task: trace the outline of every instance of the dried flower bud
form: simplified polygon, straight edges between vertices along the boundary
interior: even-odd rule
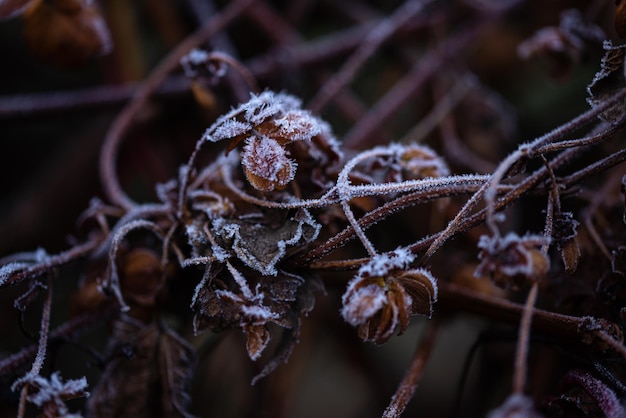
[[[405,250],[397,250],[389,254],[385,254],[375,257],[360,269],[358,275],[350,282],[342,300],[343,304],[342,315],[347,322],[358,328],[359,337],[366,341],[372,341],[378,344],[386,342],[393,334],[398,327],[400,335],[405,331],[409,323],[410,314],[420,314],[430,317],[432,313],[432,308],[437,298],[437,287],[435,279],[427,270],[419,269],[405,271],[398,267],[405,267],[413,258]]]
[[[33,52],[44,60],[51,62],[62,67],[71,67],[82,64],[91,57],[105,54],[109,52],[112,46],[109,32],[106,24],[99,11],[92,1],[84,0],[70,0],[72,1],[40,2],[36,7],[29,9],[25,15],[26,24],[25,31],[26,38]]]
[[[300,108],[301,102],[293,96],[266,91],[258,95],[252,95],[249,101],[242,104],[217,120],[207,131],[204,136],[205,141],[215,142],[226,139],[231,139],[226,149],[226,154],[245,141],[242,159],[245,174],[250,184],[256,189],[264,192],[284,189],[288,183],[295,178],[297,163],[287,155],[294,155],[298,161],[302,160],[308,163],[312,161],[327,165],[338,155],[333,147],[333,141],[328,126],[309,112]],[[309,146],[297,147],[292,145],[304,142]],[[314,182],[323,183],[318,179],[313,179]]]
[[[164,274],[159,256],[153,251],[145,248],[137,248],[130,251],[123,260],[120,273],[120,278],[123,293],[127,299],[132,301],[141,306],[152,306],[155,302],[155,297],[163,284],[164,278]]]
[[[242,155],[242,161],[247,179],[254,188],[261,191],[283,190],[289,182],[294,179],[297,164],[287,157],[287,152],[273,139],[266,137],[257,138],[252,136],[246,142]]]
[[[550,266],[548,256],[539,248],[550,241],[545,237],[536,235],[528,235],[521,237],[514,233],[510,233],[504,237],[495,237],[481,236],[478,246],[481,250],[479,254],[480,263],[475,272],[475,277],[490,276],[496,284],[505,287],[519,287],[525,280],[538,281],[546,275]]]

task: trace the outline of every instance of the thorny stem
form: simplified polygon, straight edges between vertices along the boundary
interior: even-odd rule
[[[422,338],[414,355],[413,359],[389,404],[382,415],[383,418],[396,418],[401,416],[414,394],[423,375],[424,369],[429,359],[439,334],[440,324],[438,320],[429,323],[427,327],[426,333]]]
[[[131,100],[124,108],[112,124],[105,138],[102,149],[100,163],[100,174],[105,193],[111,202],[128,210],[137,204],[129,198],[120,185],[116,170],[116,162],[120,146],[125,134],[131,126],[133,120],[156,89],[173,69],[178,65],[181,58],[208,38],[223,29],[242,13],[254,0],[238,0],[230,3],[216,16],[182,42],[171,52],[165,58],[154,70],[150,75],[140,86]]]

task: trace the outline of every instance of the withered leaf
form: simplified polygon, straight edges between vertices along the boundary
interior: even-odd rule
[[[89,416],[94,417],[189,417],[188,406],[189,402],[188,387],[194,363],[194,349],[172,330],[161,323],[154,322],[147,325],[128,317],[123,317],[114,324],[114,332],[110,339],[109,350],[112,359],[108,364],[88,404]],[[122,354],[130,352],[130,356]]]
[[[587,88],[589,96],[587,100],[591,107],[594,108],[600,105],[609,98],[620,90],[626,87],[626,81],[624,73],[625,45],[613,46],[612,41],[604,41],[605,54],[601,61],[601,69],[596,74],[592,82]],[[626,110],[624,102],[615,105],[600,114],[599,118],[604,121],[610,123],[615,123],[623,116]]]
[[[60,1],[51,2],[39,2],[36,7],[28,9],[24,16],[25,20],[25,36],[28,43],[33,52],[42,59],[62,67],[72,67],[82,64],[92,57],[106,54],[111,50],[112,42],[107,25],[96,6],[93,2],[86,0],[70,0]]]
[[[293,217],[285,219],[279,227],[250,222],[245,220],[230,220],[218,219],[213,222],[212,227],[214,235],[224,241],[223,248],[232,248],[240,260],[250,267],[265,275],[277,275],[276,264],[286,255],[287,247],[305,244],[314,240],[318,234],[320,226],[306,210],[300,208]]]

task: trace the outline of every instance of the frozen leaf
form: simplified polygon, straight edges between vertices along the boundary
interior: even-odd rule
[[[259,138],[251,137],[247,140],[242,153],[242,164],[249,183],[257,190],[266,192],[274,190],[282,190],[292,181],[295,176],[297,164],[287,156],[287,152],[274,140],[266,136]]]
[[[27,400],[41,409],[41,416],[46,417],[59,417],[80,416],[78,415],[70,415],[69,411],[64,401],[76,398],[85,397],[89,397],[89,392],[87,392],[87,382],[85,377],[63,381],[58,372],[53,372],[49,379],[47,379],[41,376],[28,374],[14,383],[13,390],[17,390],[25,384],[29,384],[29,391],[35,391],[27,396]]]
[[[232,220],[216,219],[212,225],[212,231],[218,240],[222,242],[221,247],[234,251],[238,258],[248,266],[265,275],[277,275],[276,265],[286,254],[288,247],[302,245],[312,241],[317,237],[320,227],[306,210],[300,208],[293,217],[285,219],[280,225],[274,226],[251,223],[244,220]]]
[[[270,341],[270,333],[264,325],[254,325],[246,325],[243,329],[246,336],[246,348],[251,360],[257,360]]]
[[[587,100],[592,108],[597,107],[613,95],[626,86],[624,61],[625,53],[624,45],[615,46],[609,41],[604,41],[605,54],[601,61],[601,69],[596,74],[592,82],[587,88],[589,96]],[[622,102],[614,105],[599,115],[599,118],[608,123],[615,123],[622,117],[625,111],[625,104]]]
[[[109,351],[112,356],[93,394],[88,403],[89,415],[93,417],[189,417],[188,407],[189,403],[188,388],[194,364],[194,349],[172,330],[162,324],[154,323],[147,325],[135,320],[125,317],[115,323],[114,333],[109,342]],[[130,357],[122,354],[130,352]]]

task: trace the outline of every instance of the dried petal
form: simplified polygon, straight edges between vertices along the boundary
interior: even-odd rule
[[[521,237],[514,233],[510,233],[504,237],[497,236],[495,237],[481,236],[478,246],[481,250],[479,254],[480,263],[475,272],[475,277],[490,276],[496,284],[506,287],[519,287],[524,280],[536,281],[543,278],[548,271],[550,266],[549,259],[541,247],[550,241],[545,237],[536,235],[528,235]]]
[[[358,328],[359,337],[367,341],[372,341],[378,344],[386,342],[393,334],[397,327],[399,335],[403,333],[408,326],[410,314],[419,314],[431,316],[434,304],[437,299],[437,283],[430,273],[422,269],[404,271],[413,258],[410,252],[404,249],[398,249],[389,253],[372,257],[370,262],[361,267],[357,276],[351,280],[342,298],[343,307],[341,312],[345,321]]]
[[[258,138],[252,137],[247,140],[242,153],[242,161],[247,179],[254,188],[260,191],[282,190],[292,181],[295,176],[297,166],[295,162],[287,157],[287,154],[284,148],[274,140],[267,137]]]
[[[436,303],[438,296],[438,287],[435,279],[430,272],[424,269],[416,269],[407,271],[399,275],[396,280],[403,286],[412,299],[411,314],[417,314],[424,315],[430,318],[432,316],[434,304]]]
[[[277,275],[276,265],[285,255],[288,247],[304,244],[315,240],[319,232],[320,226],[305,209],[300,209],[291,219],[285,219],[279,226],[271,226],[247,222],[243,220],[235,220],[227,221],[223,219],[216,219],[212,224],[213,233],[221,242],[222,247],[233,250],[239,259],[247,265],[265,275]]]
[[[257,360],[260,356],[263,351],[266,347],[270,340],[270,333],[264,325],[248,325],[243,327],[246,337],[246,347],[249,357],[253,360]]]

